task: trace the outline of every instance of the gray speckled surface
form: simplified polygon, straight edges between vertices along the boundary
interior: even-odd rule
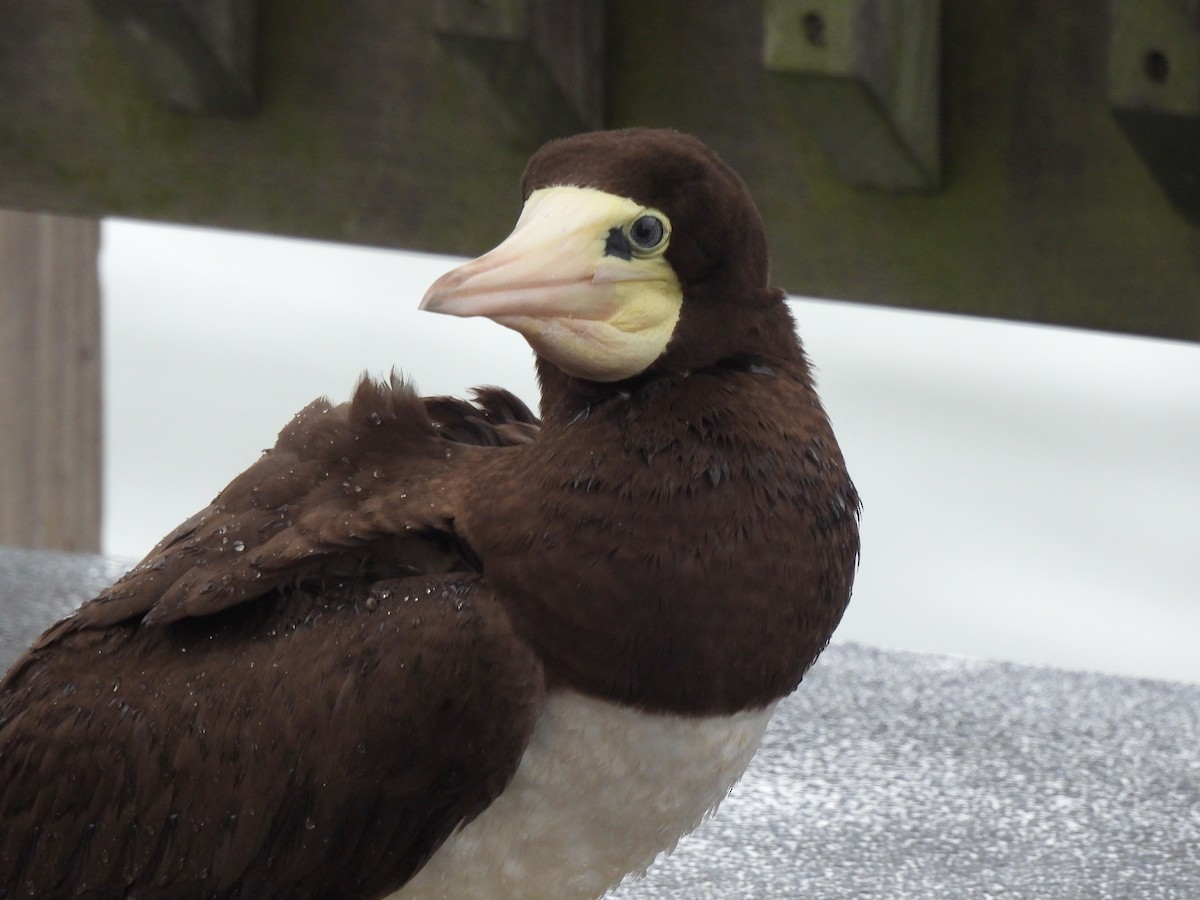
[[[837,645],[828,650],[797,693],[783,703],[748,774],[715,816],[640,882],[631,883],[615,895],[624,898],[678,897],[935,898],[1200,898],[1200,687]]]
[[[643,879],[629,883],[612,896],[623,898],[1156,898],[1200,899],[1200,687],[880,650],[852,645],[831,646],[796,694],[783,703],[750,770],[720,811]],[[5,667],[38,632],[124,570],[125,562],[0,548],[0,667]]]
[[[122,574],[134,561],[87,555],[0,547],[0,670],[6,671],[11,662],[47,627],[68,614]]]

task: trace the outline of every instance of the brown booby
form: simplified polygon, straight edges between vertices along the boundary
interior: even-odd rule
[[[276,445],[110,588],[43,634],[0,683],[0,897],[272,898],[593,897],[647,866],[719,805],[750,761],[777,701],[792,691],[826,644],[847,605],[858,555],[858,502],[781,291],[768,287],[768,247],[759,214],[739,177],[699,140],[671,131],[637,129],[581,135],[550,143],[533,156],[523,179],[524,206],[513,234],[494,250],[437,280],[421,306],[456,316],[486,316],[523,334],[534,349],[542,394],[540,420],[504,390],[480,389],[472,401],[419,397],[404,380],[362,381],[347,404],[311,403],[284,428]]]

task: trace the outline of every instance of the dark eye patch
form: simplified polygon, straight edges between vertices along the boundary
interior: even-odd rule
[[[632,259],[633,249],[628,237],[620,227],[613,227],[608,234],[605,245],[604,255],[615,257],[628,261]]]

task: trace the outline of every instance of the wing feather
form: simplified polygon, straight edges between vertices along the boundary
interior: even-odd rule
[[[276,445],[233,481],[208,506],[181,524],[120,580],[40,639],[39,646],[78,628],[101,628],[139,616],[151,624],[211,614],[274,591],[309,574],[358,574],[374,562],[392,572],[448,571],[462,560],[445,558],[445,549],[455,544],[435,535],[451,535],[461,475],[485,448],[522,445],[537,437],[537,419],[518,398],[499,388],[479,389],[476,403],[442,397],[421,399],[408,383],[394,375],[386,383],[363,377],[349,402],[336,406],[321,398],[300,411],[281,432]]]
[[[0,697],[0,896],[52,896],[87,885],[100,896],[375,896],[403,884],[453,829],[485,808],[511,778],[537,716],[543,693],[541,668],[477,575],[416,576],[322,595],[297,593],[269,598],[247,610],[151,629],[132,621],[106,630],[68,634],[50,652],[38,654]]]

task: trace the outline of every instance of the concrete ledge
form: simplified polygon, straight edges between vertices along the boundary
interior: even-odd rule
[[[617,896],[624,898],[717,897],[896,898],[1080,898],[1200,898],[1200,687],[834,644],[823,656],[798,692],[781,705],[757,758],[716,817],[686,840],[675,854]]]
[[[719,813],[646,877],[616,892],[619,898],[983,898],[1200,898],[1200,687],[882,650],[844,644],[831,646],[796,694],[784,702],[750,771]],[[127,563],[95,557],[0,549],[0,667],[5,667],[40,631],[120,573]]]

